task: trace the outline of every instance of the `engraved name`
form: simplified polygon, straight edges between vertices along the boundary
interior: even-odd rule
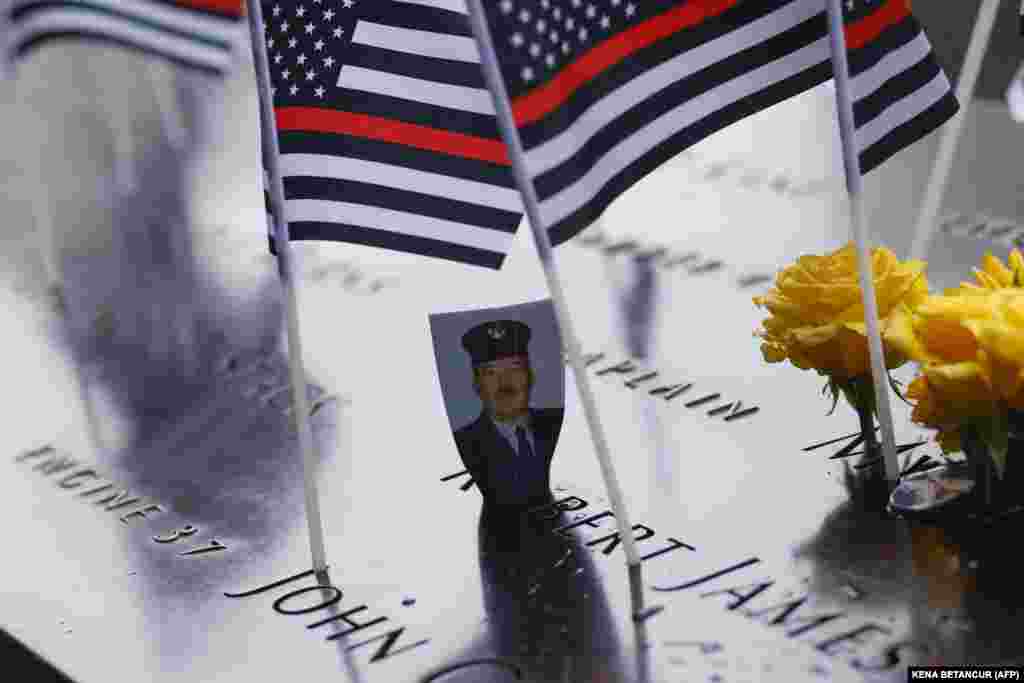
[[[390,624],[383,629],[391,629],[345,646],[346,652],[377,644],[369,661],[375,663],[428,644],[429,639],[421,639],[411,643],[403,639],[406,629],[405,625],[391,628],[390,617],[378,614],[374,615],[367,604],[358,604],[341,611],[340,604],[344,596],[344,591],[330,583],[326,570],[318,573],[313,570],[307,570],[257,588],[236,593],[224,592],[225,596],[231,598],[246,598],[267,593],[308,578],[313,578],[314,582],[310,585],[300,588],[293,587],[289,592],[277,595],[271,607],[280,615],[304,615],[323,610],[329,615],[306,625],[306,629],[315,629],[332,624],[331,628],[342,627],[338,630],[327,629],[326,642],[342,639],[347,643],[351,636],[359,634],[360,638],[374,632],[375,628],[383,624]],[[318,593],[317,601],[306,605],[300,596]],[[408,606],[412,601],[403,601],[402,606]]]
[[[636,361],[628,359],[610,363],[603,353],[584,354],[583,359],[584,366],[592,369],[596,376],[611,378],[622,378],[624,387],[633,390],[647,391],[648,396],[670,402],[685,394],[687,398],[679,403],[687,408],[703,410],[708,417],[730,422],[750,417],[760,412],[760,407],[750,405],[741,400],[723,399],[723,394],[719,392],[696,388],[694,382],[669,380],[667,383],[660,371],[638,365]]]
[[[99,507],[106,512],[114,512],[120,522],[127,525],[143,523],[154,517],[173,512],[169,505],[147,499],[103,476],[92,466],[78,461],[50,445],[46,445],[14,456],[15,463],[27,465],[30,470],[50,479],[56,487],[68,491],[75,491],[74,496],[86,504]],[[160,544],[171,544],[192,536],[200,530],[192,524],[186,524],[179,529],[173,529],[152,537],[153,542]],[[202,556],[226,550],[228,546],[213,538],[209,538],[204,542],[178,552],[181,557]]]
[[[646,246],[630,238],[614,241],[601,232],[586,232],[572,240],[575,244],[600,251],[608,255],[631,253],[638,259],[648,258],[661,270],[683,272],[689,275],[696,276],[733,269],[721,259],[706,256],[698,251],[674,252],[665,246]],[[774,274],[766,273],[750,273],[737,276],[734,280],[734,285],[739,289],[747,289],[772,282],[775,278]]]
[[[802,587],[788,589],[774,578],[762,576],[753,579],[747,576],[742,583],[730,584],[737,577],[759,569],[762,561],[758,556],[752,556],[697,577],[687,578],[673,585],[647,587],[656,593],[674,593],[702,587],[701,599],[724,600],[724,609],[783,632],[786,638],[795,639],[807,636],[803,641],[819,652],[831,656],[842,656],[853,668],[865,672],[889,671],[899,666],[910,651],[930,652],[931,646],[924,642],[909,640],[886,643],[884,638],[893,634],[889,627],[872,621],[854,621],[841,609],[815,609],[816,595]],[[552,529],[550,533],[566,537],[568,532],[588,534],[582,540],[585,546],[600,550],[607,557],[621,544],[618,532],[590,538],[591,529],[599,529],[599,521],[615,518],[609,509]],[[552,521],[565,512],[578,511],[588,507],[590,503],[578,495],[572,495],[534,509],[526,513],[536,522]],[[667,546],[641,556],[643,562],[683,549],[696,553],[696,548],[673,537],[667,537]],[[645,621],[665,611],[665,605],[656,605],[632,616],[635,622]],[[645,524],[634,524],[637,542],[652,540],[657,533]],[[466,470],[441,477],[442,482],[453,481],[470,474]],[[865,656],[860,650],[880,644],[871,656]],[[863,597],[863,591],[857,590],[856,594],[847,596],[852,600]],[[679,646],[681,641],[665,641],[662,645]],[[471,480],[459,487],[464,491],[473,484]],[[836,626],[843,630],[833,631]]]

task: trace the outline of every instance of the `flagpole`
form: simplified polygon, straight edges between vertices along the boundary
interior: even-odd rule
[[[262,27],[263,23],[260,0],[246,0],[259,99],[263,162],[269,175],[279,271],[285,295],[285,309],[287,321],[289,360],[296,424],[303,464],[305,499],[313,569],[319,572],[327,568],[318,495],[314,476],[316,464],[299,330],[297,289],[293,274],[291,249],[288,224],[284,217],[285,204],[282,178],[279,165],[279,148],[270,87],[270,76]]]
[[[39,197],[37,193],[47,186],[43,174],[41,158],[37,162],[39,183],[29,192],[32,215],[38,242],[38,249],[43,266],[46,285],[46,297],[50,310],[55,312],[60,322],[70,326],[71,317],[60,264],[60,256],[57,251],[54,235],[53,218],[45,197]],[[86,434],[94,456],[101,457],[104,451],[104,447],[98,420],[90,394],[88,376],[74,349],[70,349],[69,354],[79,399],[78,403],[85,422]]]
[[[93,110],[110,115],[101,117],[110,134],[112,152],[111,171],[103,190],[116,203],[121,194],[129,193],[134,188],[134,178],[127,181],[123,180],[125,167],[132,175],[134,166],[131,162],[130,151],[131,141],[128,139],[129,155],[128,162],[123,161],[125,156],[126,138],[119,123],[118,110],[110,111],[106,104],[111,99],[106,88],[96,76],[97,69],[92,68],[97,55],[91,56],[72,62],[72,69],[77,69],[83,80],[89,79],[91,87],[83,90]],[[116,323],[114,334],[123,340],[138,340],[140,327],[138,314],[131,308],[127,308],[115,317]],[[110,243],[126,252],[129,248],[125,232],[114,227]]]
[[[853,231],[857,249],[860,278],[877,412],[882,436],[882,449],[886,478],[891,482],[898,480],[899,468],[896,453],[892,413],[886,380],[888,375],[885,367],[876,295],[873,280],[872,266],[862,201],[862,180],[857,149],[850,80],[843,18],[840,0],[826,0],[829,19],[831,51],[841,140]]]
[[[171,88],[173,88],[173,72],[168,71],[167,67],[150,58],[146,58],[144,68],[145,77],[151,89],[160,118],[161,126],[174,152],[181,152],[185,150],[187,139],[187,132],[181,117],[179,109],[169,96],[173,90],[162,88],[160,76],[162,72],[171,76]]]
[[[48,186],[43,169],[41,146],[47,132],[40,118],[36,123],[40,144],[37,150],[35,169],[38,181],[34,188],[30,188],[28,194],[36,236],[38,252],[43,266],[45,282],[45,294],[48,310],[55,312],[61,323],[70,324],[70,313],[63,281],[63,272],[54,236],[53,217],[45,197],[39,197],[38,192]],[[90,395],[88,374],[73,349],[69,349],[69,354],[79,400],[78,404],[85,422],[87,439],[95,457],[100,458],[105,450],[98,418]],[[11,92],[17,92],[16,83],[17,71],[6,57],[0,61],[7,70],[0,74],[11,79]],[[6,35],[0,30],[0,45],[7,49]],[[0,17],[0,29],[5,27]]]
[[[581,349],[572,324],[560,279],[554,262],[550,240],[540,214],[535,188],[527,175],[523,151],[480,0],[467,0],[469,12],[484,74],[493,98],[498,121],[508,150],[517,184],[520,190],[529,224],[553,301],[557,319],[575,378],[578,392],[590,430],[597,456],[629,567],[634,567],[640,564],[632,529],[583,361]]]
[[[178,275],[179,288],[174,300],[173,328],[186,370],[190,373],[195,370],[195,356],[193,352],[195,317],[191,298],[187,293],[188,283],[182,281],[182,267],[191,254],[184,237],[184,231],[191,229],[186,216],[180,225],[169,225],[169,242],[174,255],[175,271]],[[153,95],[158,111],[162,130],[174,152],[183,157],[187,147],[187,131],[179,109],[170,96],[174,91],[173,72],[151,59],[146,59],[144,73]],[[168,87],[164,88],[159,78],[162,72],[170,76]],[[188,159],[182,157],[185,173],[188,169]]]
[[[910,258],[922,260],[926,256],[930,242],[933,236],[951,168],[980,71],[998,11],[1000,0],[982,0],[976,19],[962,69],[956,87],[955,95],[960,105],[960,109],[946,126],[940,139],[939,147],[926,188],[915,228],[915,234],[910,251]]]

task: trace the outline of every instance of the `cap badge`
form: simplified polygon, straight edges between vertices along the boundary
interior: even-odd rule
[[[490,338],[494,340],[498,340],[502,339],[506,335],[506,331],[505,327],[499,324],[494,324],[487,328],[487,333]]]

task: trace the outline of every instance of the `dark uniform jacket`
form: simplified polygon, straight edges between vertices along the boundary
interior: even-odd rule
[[[462,460],[484,498],[485,508],[495,508],[503,510],[524,509],[550,501],[549,469],[563,418],[564,409],[530,409],[530,426],[534,442],[534,457],[518,455],[494,425],[489,416],[483,413],[473,422],[455,431],[454,436]]]

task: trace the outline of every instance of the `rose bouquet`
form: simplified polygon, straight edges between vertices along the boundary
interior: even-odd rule
[[[929,296],[914,309],[897,311],[885,331],[885,343],[918,363],[920,372],[907,389],[907,397],[914,402],[912,420],[937,431],[936,439],[946,453],[962,450],[973,468],[985,474],[978,479],[989,500],[992,488],[986,484],[992,467],[1000,480],[1005,473],[1011,433],[1024,407],[1024,287],[1024,257],[1015,249],[1006,263],[986,253],[980,269],[975,270],[975,282],[967,282],[940,295]]]

